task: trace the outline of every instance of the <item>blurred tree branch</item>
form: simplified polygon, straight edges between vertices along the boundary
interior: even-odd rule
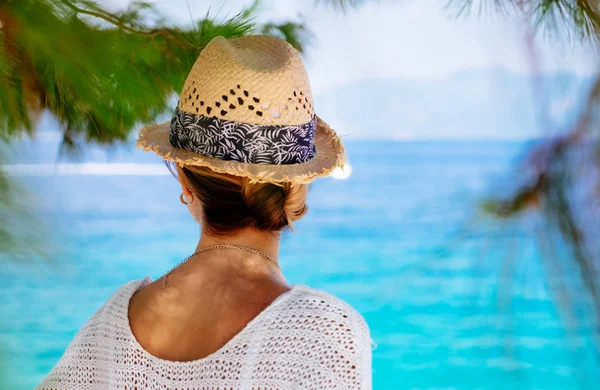
[[[105,11],[94,3],[90,2],[85,2],[89,9],[84,9],[80,8],[72,2],[67,0],[61,1],[76,14],[88,15],[97,18],[101,19],[123,30],[131,33],[153,37],[160,35],[163,35],[174,42],[176,44],[180,45],[181,43],[166,29],[152,29],[148,31],[143,31],[132,28],[126,24],[119,18]],[[134,3],[133,6],[140,9],[148,8],[151,6],[146,3]]]
[[[593,82],[588,96],[584,101],[584,107],[578,119],[571,128],[554,137],[544,140],[529,151],[523,165],[519,170],[523,184],[506,197],[485,202],[483,207],[491,214],[500,218],[515,217],[531,209],[537,209],[547,220],[548,241],[552,239],[552,230],[556,229],[560,234],[580,272],[581,279],[592,298],[597,330],[600,335],[600,277],[598,273],[600,268],[600,233],[598,205],[600,201],[600,71]],[[530,0],[510,1],[492,0],[495,11],[515,13],[520,19],[527,21],[534,31],[544,30],[568,40],[574,36],[583,41],[591,43],[596,49],[600,49],[600,2],[587,0]],[[459,14],[472,11],[475,6],[473,0],[450,0],[448,4],[455,7]],[[597,183],[597,188],[586,186],[594,179]],[[584,191],[586,196],[578,196],[578,192]],[[592,223],[585,218],[591,214]],[[583,296],[581,290],[574,295]],[[483,0],[478,5],[482,9]]]
[[[553,32],[564,38],[570,38],[574,35],[581,39],[597,43],[600,36],[600,3],[596,0],[446,0],[446,6],[455,10],[457,16],[466,15],[473,13],[478,14],[493,11],[503,14],[513,15],[528,23],[537,31],[541,29],[548,33]]]

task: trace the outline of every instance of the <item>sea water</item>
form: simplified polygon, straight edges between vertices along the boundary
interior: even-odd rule
[[[536,214],[513,221],[501,221],[483,216],[480,205],[488,196],[513,186],[519,175],[518,160],[526,145],[518,142],[429,142],[347,141],[352,174],[347,180],[322,179],[311,186],[308,215],[283,238],[280,261],[289,283],[305,284],[333,293],[352,304],[368,321],[373,341],[373,385],[377,389],[598,389],[599,363],[592,336],[596,325],[592,311],[574,310],[565,317],[553,300],[552,280],[565,278],[578,287],[576,266],[561,274],[552,273],[540,249],[543,241],[533,232],[545,224]],[[44,224],[51,247],[49,261],[3,260],[0,268],[2,371],[3,389],[30,389],[51,370],[76,332],[115,290],[127,281],[147,276],[157,278],[194,250],[200,231],[179,201],[180,187],[165,167],[135,164],[161,164],[152,154],[118,152],[109,157],[94,154],[85,161],[99,163],[83,170],[74,165],[59,172],[42,166],[21,166],[17,179],[30,196],[28,204]],[[570,298],[577,304],[587,301],[583,286]],[[31,163],[25,152],[10,162]],[[102,165],[114,161],[123,165]]]

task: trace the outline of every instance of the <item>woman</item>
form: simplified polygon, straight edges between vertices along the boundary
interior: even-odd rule
[[[251,36],[229,40],[219,37],[211,41],[201,53],[186,81],[178,106],[170,122],[140,130],[137,146],[155,152],[171,164],[183,190],[180,199],[203,229],[195,252],[158,280],[147,278],[126,283],[96,312],[77,334],[56,366],[38,388],[47,389],[371,389],[371,341],[366,323],[352,307],[330,294],[302,285],[290,285],[283,276],[278,261],[280,234],[307,212],[306,200],[309,182],[344,164],[344,149],[337,135],[315,115],[308,79],[298,53],[282,39],[264,36]],[[318,254],[306,254],[307,266],[319,264]]]

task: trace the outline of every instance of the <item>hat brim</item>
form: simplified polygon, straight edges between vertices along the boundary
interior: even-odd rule
[[[329,126],[317,116],[317,127],[315,135],[315,144],[316,154],[312,159],[304,163],[284,165],[243,163],[204,156],[185,149],[174,147],[169,141],[170,121],[142,128],[139,133],[136,146],[146,151],[152,151],[166,160],[172,161],[181,165],[201,166],[209,168],[215,172],[247,177],[253,182],[267,182],[277,184],[288,182],[303,184],[308,183],[319,177],[327,176],[332,170],[345,164],[345,153],[343,145],[338,135]]]

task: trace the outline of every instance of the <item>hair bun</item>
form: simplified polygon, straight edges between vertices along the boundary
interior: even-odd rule
[[[184,166],[180,168],[174,167],[171,171],[184,173],[181,179],[194,191],[201,203],[204,227],[217,234],[226,234],[242,228],[253,227],[262,231],[279,231],[287,227],[292,228],[292,223],[304,216],[308,210],[306,203],[308,191],[308,184],[297,184],[285,183],[281,185],[252,182],[247,178],[231,175],[217,173],[205,167],[191,166]]]
[[[243,180],[242,189],[243,196],[255,219],[256,228],[260,230],[269,230],[278,231],[288,226],[292,228],[292,223],[302,217],[307,211],[306,201],[307,189],[307,185],[299,185],[293,186],[289,183],[286,183],[282,186],[269,183],[251,183],[247,180]]]

